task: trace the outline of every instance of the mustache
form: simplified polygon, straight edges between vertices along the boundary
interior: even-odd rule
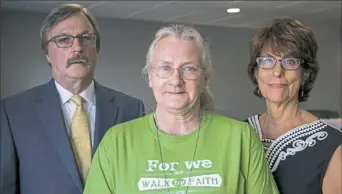
[[[76,55],[74,56],[69,59],[68,58],[67,64],[67,68],[71,66],[73,63],[77,62],[79,63],[80,61],[83,65],[87,65],[88,63],[88,58],[81,55]]]

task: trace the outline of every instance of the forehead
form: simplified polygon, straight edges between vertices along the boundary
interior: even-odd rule
[[[260,56],[270,56],[280,58],[294,57],[298,57],[296,52],[288,46],[286,45],[273,44],[269,43],[270,44],[266,44],[263,46],[262,47],[260,51]]]
[[[48,32],[48,37],[56,36],[57,35],[64,34],[77,35],[82,33],[89,32],[93,31],[93,28],[91,24],[87,18],[84,14],[77,14],[69,17],[68,17],[62,21],[53,26]]]
[[[260,55],[263,56],[267,56],[282,57],[283,54],[278,50],[277,50],[273,47],[269,45],[265,45],[265,47],[264,45],[260,51]]]
[[[182,39],[176,37],[170,36],[169,36],[160,40],[155,44],[152,56],[152,60],[171,62],[197,62],[198,60],[199,54],[198,49],[194,41],[190,40]]]

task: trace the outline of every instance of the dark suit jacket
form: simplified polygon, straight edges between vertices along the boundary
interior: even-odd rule
[[[46,84],[28,90],[20,94],[1,100],[0,160],[0,194],[82,194],[84,186],[80,177],[65,125],[58,92],[57,92],[53,79]],[[117,91],[102,86],[95,82],[96,109],[95,133],[94,137],[93,154],[96,149],[101,139],[107,130],[114,125],[120,123],[136,118],[143,115],[144,109],[142,101]]]

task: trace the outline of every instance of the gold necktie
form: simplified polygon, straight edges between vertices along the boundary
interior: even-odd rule
[[[76,105],[76,110],[72,120],[71,133],[71,142],[75,156],[78,166],[79,171],[81,174],[83,181],[84,182],[85,182],[91,162],[91,143],[89,131],[89,125],[87,112],[84,110],[83,105],[83,98],[79,96],[75,95],[71,99]]]

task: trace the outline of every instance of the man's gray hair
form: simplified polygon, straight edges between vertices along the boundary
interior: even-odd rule
[[[148,75],[151,65],[151,59],[153,54],[153,50],[157,42],[166,37],[172,36],[180,39],[193,41],[196,45],[199,53],[199,60],[200,64],[203,69],[204,76],[205,76],[208,83],[209,83],[212,73],[212,63],[208,44],[197,30],[190,26],[178,24],[172,24],[165,27],[160,28],[157,32],[152,42],[146,55],[145,67],[142,70],[142,75],[145,80],[148,80]],[[214,103],[213,96],[211,92],[207,86],[203,91],[200,97],[200,104],[201,108],[208,110],[212,110],[214,107]]]
[[[41,47],[45,54],[47,54],[48,53],[47,48],[47,32],[56,25],[62,21],[72,16],[79,14],[83,14],[88,19],[92,26],[95,32],[96,36],[96,46],[98,53],[100,49],[100,38],[99,29],[96,22],[95,18],[92,15],[88,9],[78,4],[63,4],[59,6],[52,10],[42,23],[40,31]]]

